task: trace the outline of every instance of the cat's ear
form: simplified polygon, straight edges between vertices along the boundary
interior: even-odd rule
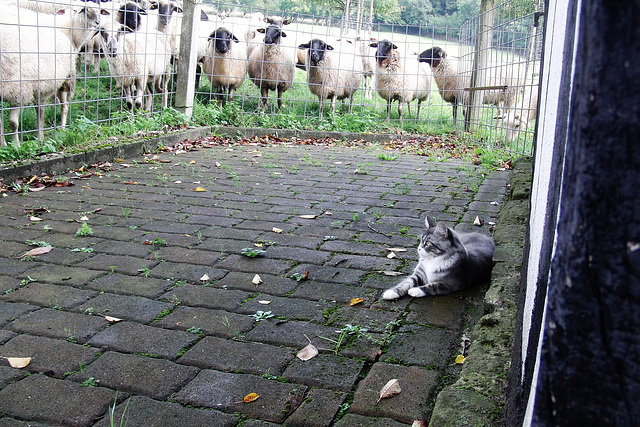
[[[447,226],[442,222],[438,222],[435,229],[434,234],[442,239],[447,239],[449,234],[449,230]]]
[[[427,215],[425,219],[425,225],[427,228],[431,228],[436,226],[437,223],[436,222],[434,218],[428,215]]]

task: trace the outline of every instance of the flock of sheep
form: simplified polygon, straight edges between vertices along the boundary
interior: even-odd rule
[[[43,139],[44,105],[52,99],[61,104],[61,127],[66,125],[70,100],[75,88],[77,63],[81,60],[97,69],[101,57],[105,58],[128,109],[151,110],[154,94],[161,94],[163,108],[167,108],[169,79],[179,58],[181,5],[173,0],[130,0],[120,5],[74,0],[58,0],[51,3],[32,0],[0,0],[4,12],[0,17],[0,100],[10,105],[10,126],[14,144],[19,145],[18,133],[20,108],[33,105],[37,112],[37,137]],[[269,92],[275,92],[278,110],[282,107],[283,94],[293,86],[296,67],[305,71],[309,91],[319,99],[319,116],[323,117],[323,103],[328,100],[332,112],[336,111],[336,101],[348,101],[351,112],[354,95],[364,82],[365,99],[371,99],[373,85],[379,96],[386,101],[388,122],[393,101],[398,101],[398,117],[403,121],[405,105],[417,100],[417,117],[422,103],[429,100],[432,80],[436,82],[442,99],[452,104],[454,124],[457,118],[457,107],[469,102],[470,76],[459,71],[455,60],[449,58],[442,49],[435,47],[418,54],[407,54],[402,46],[388,40],[380,40],[296,34],[287,30],[288,20],[275,16],[265,18],[259,13],[241,19],[211,19],[203,12],[199,26],[197,86],[201,75],[209,80],[211,90],[220,104],[230,101],[247,76],[260,91],[262,109],[267,106]],[[531,91],[528,98],[520,94],[524,79],[518,72],[490,75],[488,84],[502,89],[486,90],[483,102],[499,107],[497,117],[507,129],[507,138],[512,140],[534,115],[529,104],[537,103],[537,91]],[[0,145],[6,145],[3,122],[0,114]]]

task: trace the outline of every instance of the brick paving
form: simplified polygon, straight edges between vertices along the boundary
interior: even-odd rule
[[[0,198],[0,356],[33,358],[25,369],[12,368],[0,358],[0,426],[54,425],[75,426],[109,426],[111,407],[118,426],[123,414],[128,426],[403,426],[420,419],[429,419],[438,390],[454,381],[461,367],[454,363],[463,334],[471,337],[474,324],[482,314],[483,287],[450,295],[392,302],[379,300],[381,291],[399,280],[387,272],[410,273],[417,258],[415,250],[426,213],[461,228],[488,231],[488,222],[497,222],[509,172],[491,171],[460,160],[433,159],[371,148],[235,145],[177,154],[168,152],[115,162],[113,171],[102,170],[90,179],[74,179],[75,185]],[[400,379],[402,393],[376,403],[380,389],[392,378]],[[317,357],[303,362],[294,355],[311,341],[321,351]],[[48,254],[22,258],[36,241],[54,246]],[[242,254],[248,248],[266,251],[254,259]],[[35,222],[25,210],[45,207]],[[92,232],[83,236],[76,234],[84,221]],[[249,392],[261,395],[251,403],[241,402]],[[481,228],[471,225],[477,215],[486,223]],[[391,247],[408,249],[388,256]],[[340,334],[350,326],[361,331]],[[364,301],[348,305],[354,297]]]

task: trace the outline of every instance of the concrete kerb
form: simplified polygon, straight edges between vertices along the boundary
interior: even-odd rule
[[[318,139],[331,138],[346,140],[363,140],[371,142],[382,142],[392,140],[404,140],[415,138],[415,135],[373,134],[342,132],[323,132],[303,130],[256,128],[215,126],[205,126],[153,137],[146,137],[133,140],[129,139],[125,142],[115,142],[110,146],[80,153],[64,155],[54,155],[46,159],[27,160],[16,165],[0,167],[0,177],[6,185],[11,183],[20,178],[43,174],[52,175],[62,174],[85,165],[90,165],[102,162],[112,161],[118,158],[131,158],[155,151],[159,146],[169,146],[188,139],[193,140],[203,136],[214,135],[239,138],[251,138],[257,136],[270,136],[287,139],[296,138],[305,139],[314,138]],[[105,140],[105,145],[111,143]]]
[[[475,327],[473,333],[474,340],[458,380],[444,389],[438,394],[429,425],[435,427],[452,427],[461,425],[488,426],[504,425],[504,413],[506,402],[506,388],[508,383],[517,307],[516,301],[520,284],[520,266],[506,259],[497,262],[493,270],[491,284],[484,298],[485,313]],[[500,215],[500,221],[494,234],[497,247],[507,245],[515,252],[514,258],[521,260],[524,252],[524,243],[519,229],[526,225],[529,207],[528,203],[522,203],[524,198],[528,199],[531,185],[532,165],[530,160],[521,159],[515,163],[509,181],[509,190],[501,211],[517,209],[522,215]]]

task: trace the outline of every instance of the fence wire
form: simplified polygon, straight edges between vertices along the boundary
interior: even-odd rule
[[[198,62],[188,66],[196,68],[195,101],[204,104],[232,105],[242,117],[253,117],[252,123],[260,123],[260,117],[303,118],[312,125],[330,119],[334,107],[336,114],[366,121],[386,120],[410,130],[418,124],[439,133],[446,129],[463,131],[472,118],[458,121],[455,129],[452,124],[453,110],[438,82],[436,65],[418,61],[419,54],[437,46],[459,65],[455,73],[440,74],[448,81],[456,80],[458,103],[467,111],[477,55],[478,22],[475,18],[458,29],[371,23],[371,13],[361,13],[359,22],[344,22],[339,17],[297,14],[208,1],[203,2],[197,34]],[[45,1],[3,0],[3,13],[0,17],[0,94],[3,137],[9,142],[55,136],[55,131],[69,124],[120,124],[134,117],[152,118],[175,104],[176,64],[185,54],[179,51],[181,35],[185,33],[181,4],[172,1],[119,3],[114,1],[99,4],[72,0]],[[494,141],[517,153],[530,154],[539,68],[543,29],[535,13],[512,12],[503,4],[494,13],[486,75],[492,76],[482,86],[500,86],[497,77],[517,77],[502,92],[511,94],[512,101],[501,104],[501,110],[482,104],[482,113],[475,116],[475,135],[486,141]],[[387,58],[376,59],[383,45],[392,47]],[[278,45],[268,47],[264,37]],[[491,92],[482,89],[486,101]]]

